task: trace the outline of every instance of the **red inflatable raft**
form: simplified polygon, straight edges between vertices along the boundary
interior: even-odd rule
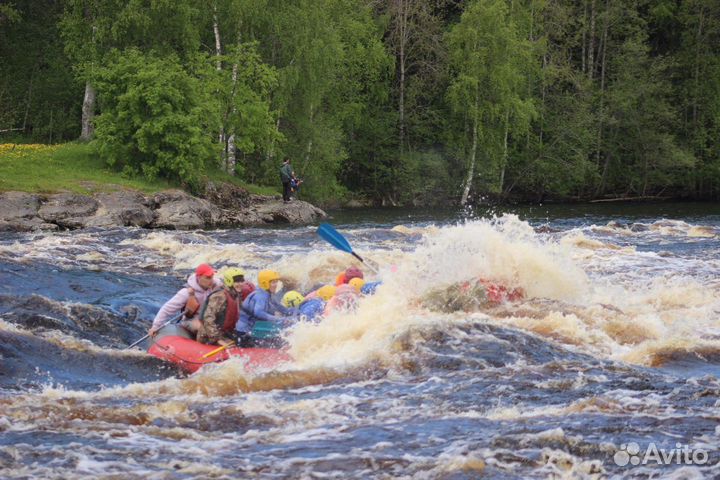
[[[189,338],[189,334],[181,327],[174,325],[169,325],[160,331],[148,350],[149,354],[166,361],[173,363],[187,373],[193,373],[206,364],[223,362],[231,357],[243,357],[250,369],[265,368],[270,368],[292,360],[290,356],[282,350],[261,348],[248,348],[230,347],[208,358],[203,358],[204,355],[218,348],[218,346],[203,344]]]

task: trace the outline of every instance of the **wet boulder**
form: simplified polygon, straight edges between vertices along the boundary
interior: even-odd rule
[[[204,228],[211,228],[217,224],[222,217],[220,209],[206,200],[194,197],[180,190],[168,190],[155,195],[152,200],[156,210],[156,218],[151,227],[184,230]]]
[[[213,204],[223,209],[236,210],[251,206],[252,196],[245,188],[226,182],[217,182],[209,181],[205,186],[204,198]]]
[[[125,226],[148,227],[155,219],[155,214],[150,207],[151,203],[147,198],[138,192],[127,190],[122,190],[114,192],[95,194],[95,199],[98,201],[99,205],[96,215],[87,221],[87,226],[104,227],[110,227],[120,225]]]
[[[31,194],[23,192],[11,192],[0,193],[0,231],[16,231],[21,232],[42,229],[57,229],[56,225],[48,223],[38,217],[38,211],[42,202],[42,196],[35,194]]]
[[[278,223],[311,223],[326,216],[325,212],[311,204],[307,202],[296,200],[286,203],[279,200],[270,200],[258,205],[255,210],[258,214],[271,217],[273,222]]]
[[[254,195],[239,186],[223,182],[208,182],[203,198],[195,197],[181,190],[169,190],[158,193],[149,198],[137,191],[121,189],[110,192],[98,192],[91,196],[66,192],[49,195],[32,194],[21,192],[10,192],[0,193],[0,231],[20,231],[72,229],[95,227],[134,226],[144,228],[159,228],[180,230],[261,225],[275,223],[308,224],[326,217],[325,212],[309,203],[297,200],[285,203],[277,196]]]
[[[55,224],[62,228],[72,229],[84,227],[90,218],[94,215],[98,208],[98,203],[94,198],[84,195],[69,193],[62,193],[48,196],[48,201],[39,207],[38,216],[46,222]]]

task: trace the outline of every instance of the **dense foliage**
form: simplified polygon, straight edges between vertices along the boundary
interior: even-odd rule
[[[384,204],[464,202],[488,195],[529,199],[669,196],[700,198],[720,197],[720,2],[701,0],[289,0],[16,0],[0,5],[0,139],[53,143],[85,137],[109,164],[127,173],[197,185],[208,169],[222,168],[250,183],[273,185],[279,181],[278,170],[284,156],[292,159],[295,172],[305,179],[303,197],[329,202],[353,196]]]

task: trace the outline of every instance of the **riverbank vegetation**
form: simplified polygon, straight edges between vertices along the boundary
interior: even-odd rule
[[[48,193],[67,191],[84,194],[116,190],[120,188],[128,188],[151,194],[167,189],[180,187],[179,181],[159,177],[151,180],[143,176],[128,176],[107,165],[98,155],[94,147],[87,143],[69,142],[55,145],[14,143],[0,144],[0,191],[22,191],[34,193]],[[247,184],[236,176],[232,176],[218,168],[207,169],[202,181],[227,182],[240,186],[252,193],[266,195],[277,195],[280,191],[275,187],[264,187]]]
[[[276,187],[281,160],[289,156],[298,175],[304,178],[303,197],[324,202],[353,196],[384,204],[471,202],[485,196],[533,200],[663,196],[718,199],[720,182],[720,3],[700,0],[470,0],[209,0],[205,1],[15,0],[0,7],[0,143],[10,143],[11,134],[26,142],[53,144],[78,139],[90,142],[77,161],[128,182],[179,183],[197,190],[209,172],[222,170],[240,182]]]

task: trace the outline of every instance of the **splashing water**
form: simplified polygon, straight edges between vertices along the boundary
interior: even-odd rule
[[[274,370],[249,371],[239,358],[207,367],[187,378],[143,354],[119,349],[142,335],[153,312],[178,288],[195,263],[209,261],[217,267],[239,264],[251,274],[266,266],[282,272],[285,285],[305,291],[328,281],[354,261],[316,238],[312,229],[193,232],[153,232],[125,229],[0,237],[0,267],[13,279],[0,289],[0,473],[3,478],[97,478],[103,476],[213,478],[284,476],[455,478],[496,477],[637,478],[659,472],[645,465],[620,467],[612,457],[627,442],[673,447],[677,442],[711,452],[708,465],[662,465],[662,474],[712,476],[719,440],[717,427],[720,361],[719,220],[712,216],[695,222],[671,220],[586,222],[564,218],[541,226],[507,215],[458,223],[371,224],[343,229],[356,250],[379,265],[382,284],[375,295],[361,299],[357,311],[332,313],[317,324],[299,323],[284,334],[294,362]],[[438,312],[424,301],[435,292],[479,278],[524,291],[524,297],[517,301]]]

